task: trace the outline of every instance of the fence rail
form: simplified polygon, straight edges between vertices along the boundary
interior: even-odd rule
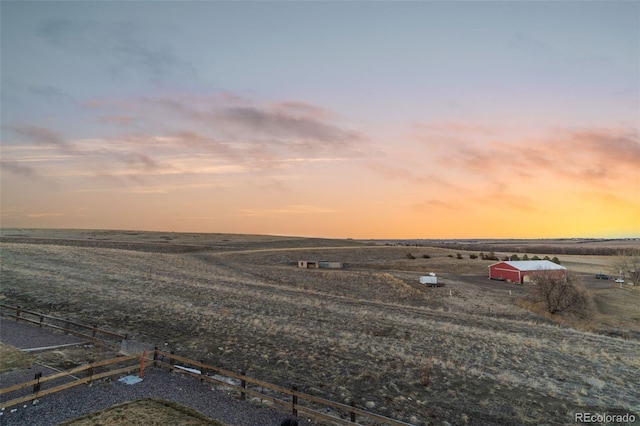
[[[41,373],[35,374],[35,379],[8,387],[0,389],[0,395],[10,394],[33,386],[32,393],[0,403],[1,407],[7,408],[30,401],[86,383],[112,376],[139,370],[139,375],[143,374],[145,362],[159,368],[167,368],[174,372],[191,376],[201,381],[220,385],[238,392],[242,401],[248,395],[270,402],[286,410],[291,410],[292,415],[296,416],[300,413],[332,422],[336,424],[349,425],[357,424],[357,416],[389,426],[411,426],[407,423],[382,416],[357,407],[354,402],[350,405],[335,402],[299,391],[298,386],[294,385],[288,388],[246,376],[243,372],[238,373],[212,366],[171,353],[160,351],[156,347],[154,351],[93,362],[65,371],[42,377]],[[75,379],[74,381],[42,390],[42,384],[66,377]],[[349,419],[327,414],[312,406],[313,404],[337,410]],[[211,373],[228,378],[236,379],[240,384],[234,384],[206,374]],[[85,377],[79,378],[73,376],[84,371],[88,372]],[[270,395],[264,392],[265,388],[279,396]],[[97,368],[107,368],[104,372],[96,373]],[[194,371],[183,369],[190,368]],[[183,364],[178,366],[176,362]],[[254,389],[247,385],[253,385]]]
[[[15,319],[16,322],[22,321],[28,323],[34,324],[40,327],[46,327],[93,340],[98,340],[110,342],[114,340],[127,340],[129,336],[116,333],[93,326],[83,324],[67,319],[60,318],[37,312],[21,308],[20,306],[11,306],[0,303],[0,316]]]
[[[285,408],[290,408],[293,415],[297,416],[299,411],[307,414],[337,423],[348,425],[356,424],[356,415],[375,421],[379,424],[384,424],[392,426],[410,426],[410,424],[370,412],[356,407],[355,403],[348,405],[301,392],[295,384],[288,388],[246,376],[243,372],[238,373],[209,365],[174,354],[161,351],[156,348],[153,354],[153,364],[196,378],[203,382],[215,383],[239,392],[241,399],[245,399],[246,394],[269,401]],[[345,420],[339,417],[329,415],[305,405],[300,405],[300,400],[325,407],[330,407],[348,415],[350,420]],[[252,385],[281,394],[289,398],[289,400],[285,400],[248,388],[247,385]],[[212,377],[206,374],[211,373],[240,381],[240,385],[235,385]],[[183,369],[179,367],[194,367],[199,373]],[[181,363],[187,365],[176,365],[176,361]]]
[[[248,395],[268,401],[290,411],[295,416],[302,412],[311,417],[324,419],[337,424],[350,425],[357,424],[357,416],[390,426],[410,426],[409,424],[358,408],[354,402],[349,405],[329,400],[299,391],[298,386],[293,385],[289,388],[246,376],[245,372],[234,372],[213,366],[168,352],[160,351],[157,347],[152,351],[88,363],[69,370],[42,377],[42,373],[36,373],[33,380],[0,389],[0,396],[16,392],[32,386],[32,393],[0,403],[1,407],[7,408],[86,383],[119,374],[128,373],[137,369],[142,376],[146,360],[155,367],[167,368],[171,371],[195,377],[201,381],[220,385],[238,392],[243,401]],[[68,320],[8,305],[0,304],[0,316],[11,318],[44,327],[48,327],[94,340],[106,341],[102,336],[126,340],[127,336]],[[41,385],[62,378],[72,378],[74,381],[55,386],[42,390]],[[350,420],[327,414],[312,406],[335,409]],[[209,375],[209,373],[236,380],[238,384],[234,384]],[[71,326],[91,331],[91,335],[72,330]],[[80,378],[73,376],[84,371],[88,372],[85,377]],[[264,393],[266,388],[271,394]],[[104,370],[97,373],[96,369]],[[189,368],[194,371],[184,369]]]
[[[42,377],[42,373],[35,373],[35,379],[1,389],[0,390],[0,395],[9,394],[30,387],[34,387],[30,394],[19,397],[0,403],[1,407],[7,408],[30,401],[70,388],[114,375],[130,372],[135,370],[139,370],[141,375],[144,364],[144,359],[149,356],[144,353],[121,357],[119,357],[90,363],[65,371]],[[72,382],[66,383],[42,390],[41,388],[42,384],[65,377],[69,377],[75,379]],[[83,371],[87,372],[86,376],[81,379],[73,376]],[[108,367],[105,371],[98,373],[95,370],[100,367]],[[127,365],[112,369],[110,367],[115,365],[127,363]],[[129,363],[135,359],[135,364]]]

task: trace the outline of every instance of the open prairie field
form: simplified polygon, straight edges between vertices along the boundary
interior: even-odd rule
[[[486,280],[488,260],[449,257],[453,249],[374,244],[355,241],[242,235],[149,233],[143,232],[2,230],[2,301],[101,326],[229,370],[244,370],[250,376],[286,386],[297,383],[301,391],[345,403],[352,401],[374,412],[416,424],[571,424],[575,412],[640,413],[640,314],[640,291],[632,286],[595,289],[599,312],[594,322],[577,331],[518,307],[514,302],[523,295],[525,288]],[[609,267],[607,256],[566,256],[560,258],[585,276]],[[327,260],[345,262],[345,269],[297,269],[297,260]],[[418,276],[435,271],[447,285],[438,289],[418,285]],[[602,334],[610,327],[623,328],[625,339]]]

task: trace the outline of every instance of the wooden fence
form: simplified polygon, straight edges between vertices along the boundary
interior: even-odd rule
[[[349,405],[328,400],[301,392],[296,384],[287,388],[247,376],[242,372],[237,373],[212,366],[174,354],[161,351],[156,347],[154,351],[89,363],[70,370],[43,377],[38,372],[33,380],[5,388],[0,389],[0,395],[15,393],[33,386],[31,393],[0,403],[5,408],[40,398],[44,396],[96,380],[115,375],[129,372],[139,369],[141,375],[144,368],[145,361],[152,362],[154,367],[162,367],[198,378],[202,382],[213,383],[237,391],[243,401],[249,395],[274,404],[291,411],[292,415],[297,416],[302,413],[314,418],[320,418],[338,424],[353,425],[359,416],[381,424],[393,426],[408,426],[409,424],[360,409],[353,402]],[[128,336],[115,333],[92,326],[8,305],[0,304],[0,316],[6,317],[43,327],[47,327],[90,339],[103,341],[126,340]],[[73,381],[42,390],[42,385],[64,377]],[[348,421],[335,414],[331,415],[319,410],[313,406],[333,409],[335,413],[348,417]],[[209,373],[235,380],[236,384],[210,376]],[[75,376],[86,371],[85,377],[79,378]]]
[[[394,426],[410,426],[410,424],[379,415],[359,408],[353,402],[349,405],[336,402],[301,392],[295,384],[288,388],[266,382],[258,379],[247,377],[243,372],[237,373],[212,366],[170,353],[160,351],[156,348],[153,354],[153,365],[169,368],[172,370],[198,378],[202,382],[214,383],[237,391],[241,399],[245,400],[247,394],[263,400],[269,401],[285,409],[291,409],[292,415],[297,416],[302,413],[314,418],[321,418],[337,424],[352,425],[357,422],[357,416],[363,417],[379,424]],[[350,420],[346,420],[338,416],[330,415],[313,408],[312,405],[319,405],[325,408],[329,407],[345,415]],[[237,385],[210,376],[209,372],[214,374],[237,380]],[[287,400],[265,393],[263,389],[267,389],[278,395],[283,395]],[[260,391],[251,388],[247,385],[262,389]],[[176,362],[182,363],[176,367]],[[179,367],[186,367],[190,369],[188,370]]]
[[[296,385],[287,388],[247,376],[242,372],[237,373],[219,368],[167,352],[159,351],[156,347],[154,351],[90,363],[70,370],[43,377],[39,372],[33,380],[5,388],[0,390],[0,396],[33,386],[32,393],[0,403],[2,407],[6,408],[40,398],[44,396],[99,379],[136,370],[142,375],[145,363],[150,364],[157,368],[167,368],[174,372],[191,376],[197,378],[201,383],[205,382],[220,385],[238,392],[241,400],[245,400],[247,395],[258,398],[262,401],[268,401],[286,410],[291,410],[292,415],[297,417],[302,414],[315,419],[323,419],[334,424],[349,425],[357,424],[358,417],[366,419],[380,425],[401,426],[410,426],[409,424],[373,413],[359,408],[353,403],[349,405],[336,402],[301,392]],[[76,380],[41,391],[41,384],[63,377],[70,377]],[[335,409],[334,415],[327,414],[316,407]],[[87,377],[79,378],[73,376],[85,371]],[[97,373],[96,368],[107,368],[107,371]],[[234,379],[236,384],[231,383],[223,378]],[[111,371],[110,367],[117,367]],[[270,392],[265,394],[265,389]],[[135,364],[130,363],[135,360]]]
[[[144,359],[148,356],[144,353],[121,357],[119,357],[90,363],[65,371],[42,377],[42,373],[36,373],[34,379],[26,382],[0,389],[0,395],[15,393],[26,388],[32,387],[32,393],[22,396],[0,403],[0,406],[7,408],[43,397],[44,396],[107,377],[130,372],[138,369],[141,375],[144,367]],[[73,381],[48,388],[43,390],[41,385],[62,378],[71,378]],[[80,378],[75,376],[86,371],[85,377]],[[101,373],[96,370],[103,370]],[[135,360],[134,364],[130,363]]]
[[[11,306],[0,303],[0,316],[12,318],[17,322],[21,321],[37,325],[40,327],[46,327],[62,331],[66,333],[94,340],[99,340],[108,342],[127,340],[128,336],[101,329],[96,326],[87,325],[72,321],[68,319],[64,319],[24,309],[18,306]]]

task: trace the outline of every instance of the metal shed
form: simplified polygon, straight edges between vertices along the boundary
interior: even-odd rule
[[[564,275],[566,268],[562,266],[547,260],[531,260],[529,261],[503,261],[489,265],[489,278],[497,280],[519,283],[529,282],[533,276],[537,273],[552,271],[560,275]]]
[[[324,269],[342,269],[344,266],[342,262],[332,261],[318,261],[298,260],[298,268],[313,269],[321,268]]]

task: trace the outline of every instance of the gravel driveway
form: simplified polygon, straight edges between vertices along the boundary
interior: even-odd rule
[[[18,425],[33,426],[49,426],[122,403],[143,398],[156,398],[170,400],[194,409],[205,415],[231,426],[265,426],[278,425],[292,416],[244,401],[200,383],[197,379],[162,368],[149,367],[145,371],[142,382],[131,385],[118,382],[116,377],[99,381],[90,386],[82,385],[43,397],[38,403],[15,406],[0,411],[0,426]],[[6,318],[0,318],[0,342],[23,349],[85,342],[85,340],[28,324],[15,322]],[[0,387],[5,387],[33,379],[34,371],[42,371],[45,377],[56,372],[43,366],[35,365],[28,369],[10,372],[0,375]],[[300,424],[312,425],[314,423],[299,419]],[[29,389],[23,391],[28,393]]]

